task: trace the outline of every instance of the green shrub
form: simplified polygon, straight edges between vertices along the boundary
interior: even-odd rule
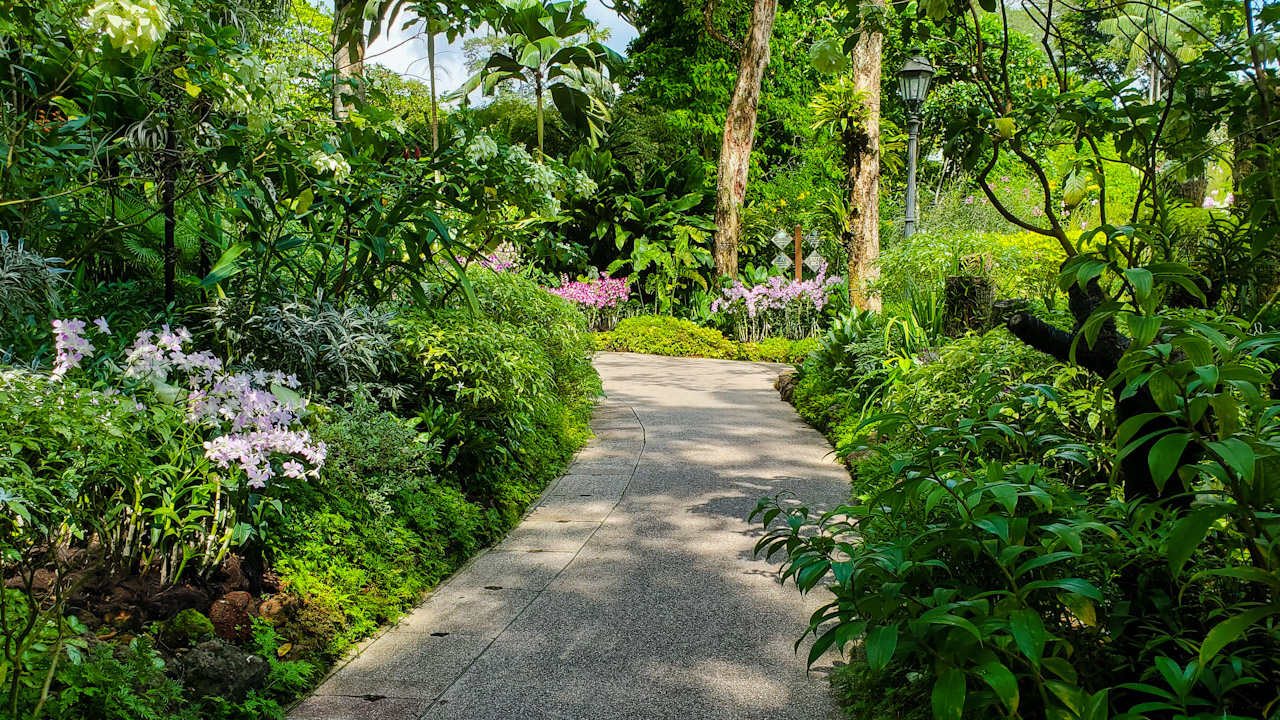
[[[733,343],[717,330],[701,327],[688,320],[665,316],[641,316],[622,319],[614,330],[597,335],[597,348],[603,350],[640,353],[681,357],[698,357],[728,359],[738,357]]]
[[[1251,336],[1240,321],[1215,322],[1166,311],[1146,347],[1130,346],[1114,381],[1149,384],[1154,410],[1115,428],[1111,397],[1099,379],[1039,357],[1000,331],[961,339],[901,362],[878,396],[889,410],[840,442],[840,453],[854,465],[854,503],[816,519],[805,509],[766,498],[757,509],[769,530],[756,549],[785,555],[784,575],[804,591],[828,585],[834,599],[812,616],[813,659],[832,646],[848,649],[861,637],[868,665],[842,672],[836,686],[857,717],[896,716],[895,691],[922,692],[936,717],[1047,717],[1058,718],[1269,717],[1274,715],[1280,651],[1276,622],[1275,516],[1280,500],[1273,472],[1278,428],[1266,355],[1280,344],[1280,335]],[[1156,482],[1184,483],[1189,493],[1156,503],[1143,496],[1123,502],[1110,480],[1118,450],[1127,456],[1154,440],[1145,460]],[[802,411],[842,423],[840,382],[832,366],[817,352],[796,388]],[[843,364],[858,379],[856,351]]]
[[[295,625],[281,629],[305,655],[332,660],[350,644],[393,619],[486,542],[503,531],[481,506],[469,501],[459,487],[441,481],[434,473],[440,460],[438,443],[423,439],[399,417],[379,410],[369,401],[357,400],[352,408],[329,411],[313,432],[328,448],[327,466],[319,479],[291,486],[285,498],[285,521],[270,537],[271,560],[288,593],[303,599],[308,607],[305,616]]]
[[[816,337],[795,341],[783,338],[768,338],[758,342],[738,342],[728,339],[718,330],[700,326],[688,320],[665,316],[641,316],[623,319],[614,330],[594,335],[596,348],[605,351],[630,352],[681,357],[696,357],[799,364],[820,344]]]
[[[587,330],[586,318],[571,302],[550,293],[530,278],[515,272],[496,272],[482,268],[474,268],[469,274],[482,313],[491,320],[510,325],[540,345],[550,362],[557,395],[561,400],[576,409],[592,405],[598,395],[599,379],[589,362],[594,346],[592,337]]]
[[[1006,234],[983,232],[920,232],[881,248],[880,273],[872,289],[886,301],[903,299],[914,293],[936,293],[940,296],[947,275],[978,274],[989,276],[994,280],[999,297],[1028,297],[1042,300],[1051,305],[1056,293],[1058,270],[1065,256],[1057,241],[1044,235],[1027,232]]]

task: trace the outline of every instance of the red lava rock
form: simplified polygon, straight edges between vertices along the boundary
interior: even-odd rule
[[[216,637],[231,642],[244,642],[250,638],[252,629],[251,617],[258,611],[253,598],[248,592],[236,591],[227,594],[215,601],[209,613],[209,618],[213,625]]]
[[[278,626],[294,617],[299,607],[297,599],[289,595],[281,594],[263,600],[258,609],[258,615],[273,625]]]

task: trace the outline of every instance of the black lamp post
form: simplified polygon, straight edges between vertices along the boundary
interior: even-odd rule
[[[935,69],[920,49],[912,49],[911,54],[897,74],[900,82],[900,91],[906,107],[907,115],[907,126],[909,137],[907,167],[907,191],[904,230],[905,236],[909,237],[915,232],[916,216],[916,172],[920,116]]]

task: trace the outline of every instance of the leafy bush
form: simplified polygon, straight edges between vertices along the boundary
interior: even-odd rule
[[[60,301],[60,274],[65,272],[59,265],[62,261],[57,258],[47,258],[23,248],[22,241],[11,242],[7,231],[0,231],[0,325],[11,327],[26,320],[28,315],[37,315],[36,321],[48,320],[47,316],[59,308]]]
[[[733,344],[717,330],[701,327],[688,320],[663,316],[643,316],[622,319],[614,330],[597,336],[597,347],[602,350],[642,353],[682,357],[732,358],[736,356]]]
[[[1268,399],[1276,335],[1250,336],[1239,320],[1205,321],[1203,313],[1166,311],[1150,320],[1124,314],[1134,338],[1109,382],[1028,351],[1001,330],[900,359],[888,374],[861,365],[867,340],[859,334],[841,351],[831,334],[803,368],[795,396],[799,407],[838,424],[840,453],[855,466],[854,502],[817,518],[791,504],[764,499],[756,512],[769,528],[757,550],[785,554],[784,576],[805,591],[828,584],[835,597],[812,617],[813,659],[832,646],[844,650],[861,637],[868,667],[848,674],[842,693],[869,713],[877,713],[873,690],[886,674],[916,673],[910,685],[928,693],[935,718],[995,716],[1060,718],[1265,717],[1274,712],[1279,673],[1275,565],[1274,401]],[[1137,453],[1160,491],[1182,486],[1157,504],[1144,494],[1123,502],[1109,481],[1122,459]],[[846,379],[876,378],[877,400],[893,412],[867,419],[839,405]],[[1147,389],[1151,405],[1116,427],[1110,386],[1124,388],[1121,401]],[[1161,272],[1125,270],[1140,294],[1174,281],[1175,267],[1157,266]],[[1106,262],[1087,256],[1068,263],[1064,283],[1109,272]],[[1118,302],[1100,308],[1103,319],[1125,307]]]
[[[591,342],[582,313],[522,275],[476,268],[468,272],[481,315],[476,317],[460,307],[406,312],[395,321],[416,416],[406,420],[356,395],[350,406],[322,413],[314,433],[328,448],[327,468],[318,481],[290,488],[285,510],[288,522],[272,536],[272,558],[289,594],[305,599],[304,608],[279,631],[304,653],[330,660],[412,604],[474,552],[510,529],[539,490],[559,473],[586,437],[589,412],[601,385],[590,363]]]
[[[641,316],[623,319],[613,331],[595,334],[596,346],[599,350],[685,357],[697,357],[799,364],[820,344],[814,337],[794,341],[783,338],[767,338],[758,342],[737,342],[727,339],[720,331],[700,326],[688,320],[663,316]]]
[[[385,380],[394,377],[400,360],[395,348],[396,338],[389,313],[375,311],[363,305],[336,306],[320,297],[313,299],[297,298],[254,306],[247,298],[223,299],[210,308],[211,324],[218,335],[235,354],[234,361],[276,368],[297,376],[309,392],[341,394],[345,398],[357,386],[376,388],[390,400],[399,399],[399,389]]]
[[[589,361],[594,348],[584,314],[572,302],[557,296],[523,275],[479,269],[470,273],[473,288],[482,312],[488,318],[511,325],[537,343],[550,361],[556,396],[575,412],[583,412],[592,405],[599,393],[599,379]]]
[[[1000,297],[1031,297],[1052,306],[1055,295],[1058,270],[1064,257],[1061,247],[1051,238],[1028,232],[1009,234],[966,232],[917,233],[881,248],[880,277],[872,283],[874,291],[887,301],[907,298],[914,294],[941,294],[945,277],[949,275],[978,274],[992,277]]]

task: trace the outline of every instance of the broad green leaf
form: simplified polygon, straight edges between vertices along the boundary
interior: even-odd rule
[[[215,285],[240,272],[241,268],[237,261],[250,247],[249,243],[242,242],[233,245],[224,251],[209,273],[200,283],[201,288]]]
[[[981,665],[977,668],[977,673],[995,692],[997,696],[1006,707],[1010,715],[1016,715],[1020,701],[1020,697],[1016,677],[1007,667],[997,662],[989,662]]]
[[[1043,620],[1037,611],[1025,608],[1021,608],[1013,611],[1010,616],[1010,630],[1019,649],[1033,664],[1039,667],[1046,642],[1046,633]]]
[[[884,668],[893,657],[898,641],[898,623],[873,628],[868,632],[865,647],[868,663],[872,669],[878,670]]]
[[[1087,174],[1073,171],[1066,179],[1063,186],[1063,201],[1067,208],[1075,208],[1083,200],[1087,190],[1088,182],[1089,178]]]
[[[1123,274],[1133,288],[1138,300],[1141,301],[1151,294],[1153,287],[1153,277],[1151,272],[1144,268],[1131,268],[1125,270]]]
[[[825,38],[817,41],[812,45],[809,55],[811,63],[820,72],[827,74],[835,74],[843,72],[850,66],[850,58],[843,50],[840,40],[835,38]]]
[[[1247,482],[1252,480],[1254,474],[1256,459],[1253,449],[1245,442],[1237,438],[1228,438],[1228,439],[1209,443],[1209,448],[1226,462],[1233,471]]]
[[[1124,317],[1135,349],[1147,346],[1154,340],[1161,326],[1161,322],[1159,316],[1145,316],[1125,312]]]
[[[1268,605],[1250,609],[1218,624],[1209,632],[1202,644],[1199,655],[1201,666],[1207,666],[1210,660],[1229,644],[1244,635],[1251,626],[1271,615],[1280,613],[1280,606],[1274,605]]]
[[[1171,570],[1176,574],[1180,573],[1187,562],[1204,540],[1210,527],[1231,509],[1227,505],[1212,505],[1200,509],[1177,520],[1172,529],[1166,550],[1166,554]]]
[[[1152,477],[1158,489],[1162,491],[1166,482],[1179,465],[1184,451],[1192,436],[1187,433],[1172,433],[1158,439],[1148,454],[1148,462]]]
[[[1172,412],[1178,408],[1178,398],[1181,391],[1176,381],[1165,372],[1157,372],[1148,380],[1148,388],[1158,407],[1165,412]]]
[[[966,693],[966,683],[964,673],[951,665],[942,665],[938,671],[931,698],[935,720],[960,720],[963,712]]]

